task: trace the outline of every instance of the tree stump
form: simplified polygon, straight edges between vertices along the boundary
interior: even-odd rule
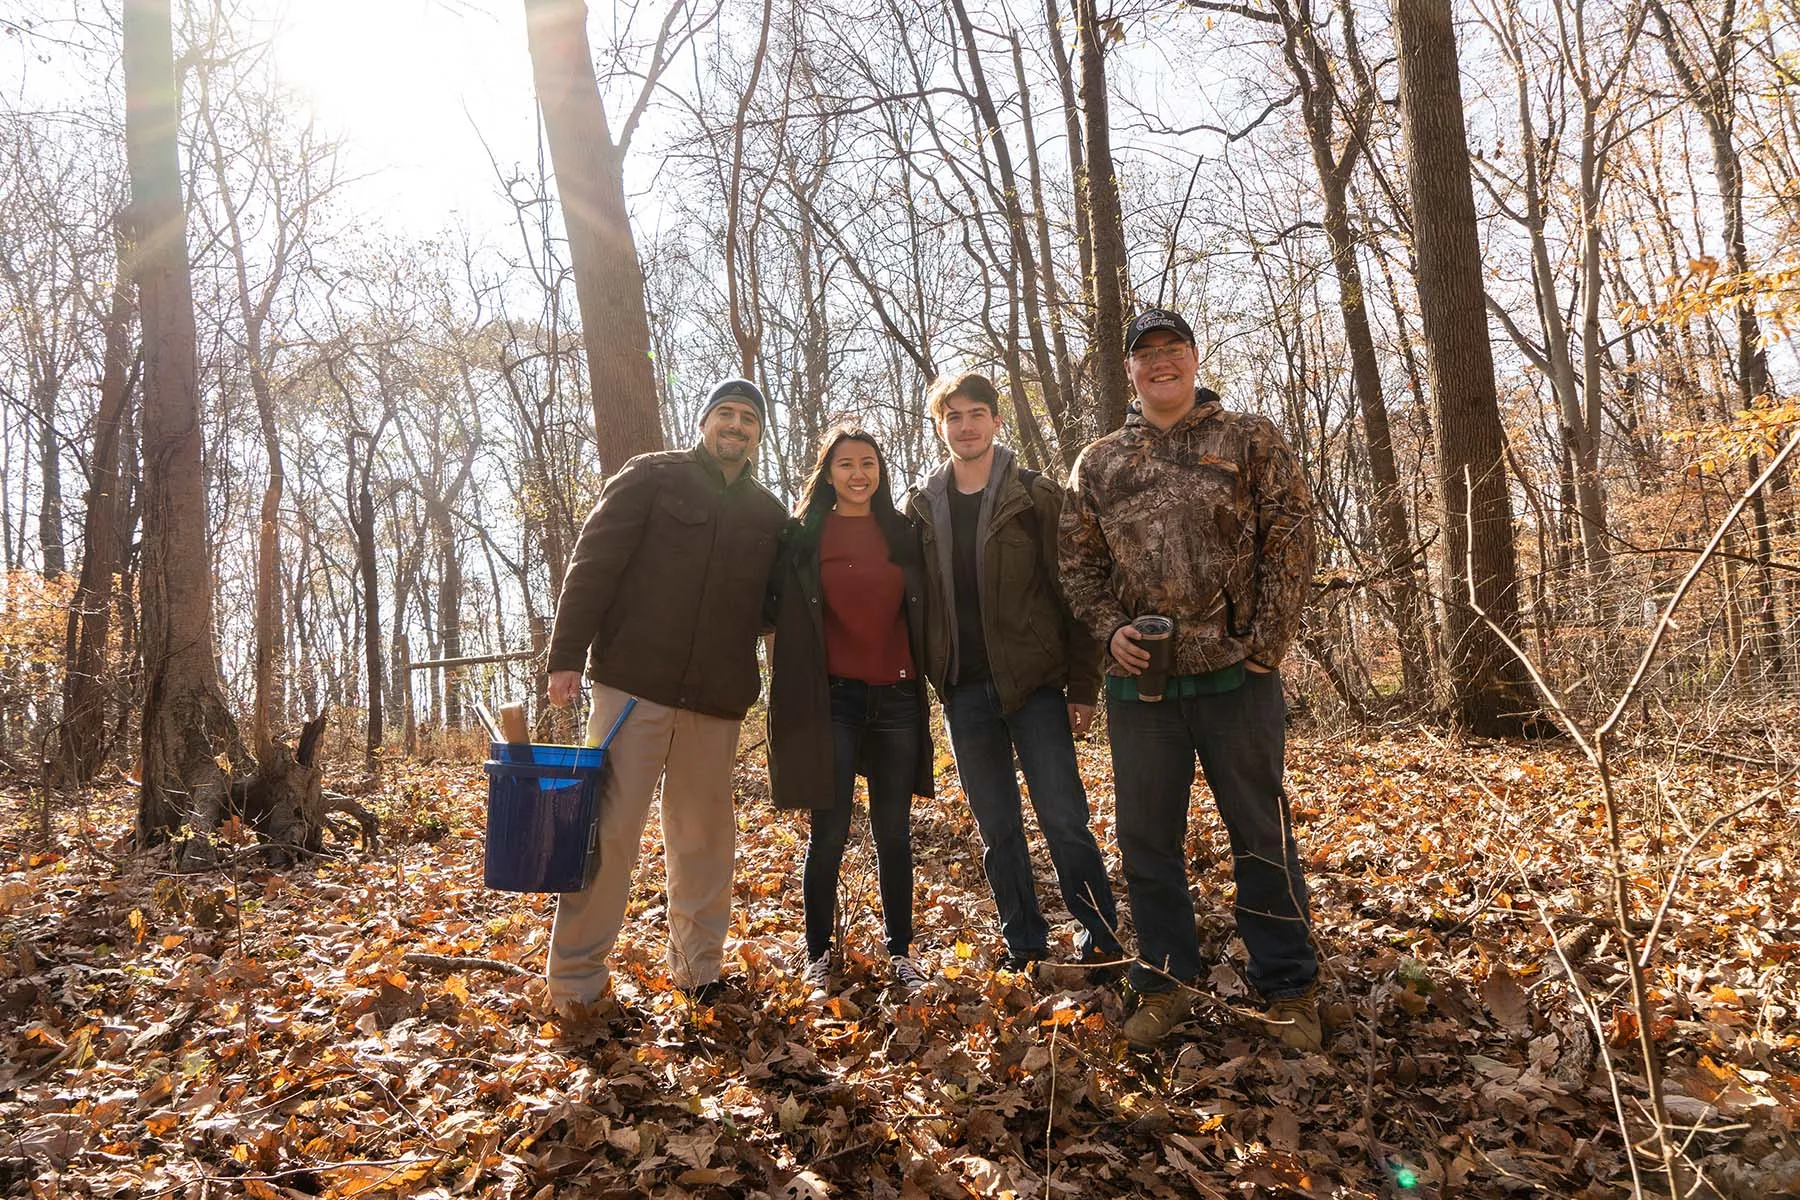
[[[347,811],[360,823],[365,849],[374,847],[377,828],[377,817],[348,797],[324,791],[317,756],[326,722],[324,713],[303,725],[297,746],[291,748],[283,741],[273,740],[255,775],[234,791],[233,799],[246,822],[264,842],[264,854],[273,865],[288,865],[323,852],[328,813]]]

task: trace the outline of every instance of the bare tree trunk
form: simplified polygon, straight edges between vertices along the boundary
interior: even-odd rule
[[[624,191],[621,148],[613,144],[586,37],[587,5],[580,0],[523,0],[533,75],[563,212],[582,323],[600,459],[604,472],[614,473],[632,456],[664,448],[657,403],[643,275],[631,232]]]
[[[973,100],[986,132],[985,144],[991,146],[999,179],[999,198],[1007,224],[1011,257],[1011,282],[1015,280],[1022,294],[1022,318],[1030,342],[1034,371],[1054,431],[1064,425],[1063,402],[1050,349],[1043,326],[1039,275],[1009,146],[990,91],[975,34],[963,0],[949,0],[961,34],[973,89]],[[1080,447],[1057,447],[1066,467],[1071,466]],[[1029,403],[1022,395],[1019,402]]]
[[[1050,332],[1054,379],[1044,382],[1047,397],[1053,386],[1059,398],[1057,405],[1047,405],[1065,468],[1072,466],[1083,442],[1071,425],[1078,408],[1070,366],[1068,345],[1063,323],[1063,306],[1056,277],[1048,216],[1045,207],[1041,167],[1020,38],[1016,32],[1011,37],[1012,55],[1019,96],[1021,126],[1025,143],[1036,239],[1037,269],[1042,276],[1043,300]]]
[[[15,538],[12,502],[11,472],[12,444],[9,440],[0,447],[0,567],[9,572],[17,570],[20,558],[19,545],[22,540],[22,529]],[[11,714],[0,714],[1,719]]]
[[[438,547],[441,566],[438,583],[437,617],[441,657],[448,659],[460,658],[463,654],[461,610],[463,575],[452,515],[447,506],[434,506],[430,521]],[[456,668],[444,668],[443,679],[445,728],[452,731],[461,730],[463,721],[463,707],[461,681]]]
[[[417,754],[417,725],[413,699],[410,642],[406,634],[396,634],[396,701],[401,708],[402,742],[403,752],[409,756]]]
[[[62,718],[56,762],[57,777],[66,785],[82,784],[92,779],[104,758],[109,743],[107,725],[107,653],[114,595],[113,579],[121,567],[120,433],[131,395],[131,331],[135,310],[129,272],[122,261],[115,279],[105,330],[105,352],[90,472],[90,482],[78,587],[69,612],[66,641]]]
[[[1350,359],[1351,380],[1363,424],[1377,540],[1382,552],[1382,574],[1390,580],[1382,587],[1392,608],[1405,694],[1417,702],[1429,699],[1431,679],[1409,523],[1392,446],[1390,423],[1367,306],[1367,292],[1357,253],[1360,239],[1349,212],[1349,188],[1379,97],[1361,55],[1352,5],[1339,2],[1350,96],[1341,96],[1333,66],[1317,33],[1318,23],[1309,0],[1273,0],[1272,9],[1283,33],[1282,51],[1301,93],[1302,116],[1324,201],[1324,224],[1338,286],[1338,303]],[[1339,148],[1335,130],[1340,110],[1348,127]]]
[[[1396,0],[1401,109],[1413,203],[1418,289],[1436,417],[1438,471],[1443,517],[1447,657],[1456,720],[1475,733],[1518,733],[1536,708],[1522,667],[1487,621],[1516,641],[1519,629],[1516,554],[1502,457],[1504,435],[1500,424],[1450,0]]]
[[[60,443],[56,428],[56,403],[61,391],[61,377],[53,372],[38,380],[34,390],[34,406],[38,429],[40,480],[39,538],[43,559],[42,573],[45,579],[59,579],[66,572],[66,556],[62,498]]]
[[[275,667],[280,616],[280,507],[286,482],[265,335],[271,308],[288,266],[286,251],[293,245],[289,212],[279,210],[272,214],[278,233],[271,271],[258,296],[252,297],[247,249],[225,157],[226,149],[215,119],[207,74],[201,73],[200,108],[211,153],[211,168],[226,220],[227,248],[232,260],[234,295],[244,327],[246,368],[255,401],[268,470],[260,506],[256,557],[253,626],[253,697],[250,724],[250,744],[259,760],[267,759],[273,750],[271,727],[275,702]],[[297,202],[304,207],[311,189],[303,165]]]
[[[142,720],[141,790],[137,821],[139,845],[164,843],[186,825],[201,835],[218,827],[228,811],[233,777],[247,777],[254,767],[224,700],[213,657],[212,579],[204,544],[207,515],[203,482],[195,324],[177,148],[178,116],[169,0],[128,0],[123,9],[128,158],[132,189],[130,219],[143,333],[143,470],[144,514],[141,634],[146,680]],[[213,862],[212,844],[203,835],[188,839],[179,858],[185,868]]]
[[[1093,299],[1091,288],[1094,273],[1092,233],[1086,201],[1086,160],[1080,110],[1061,16],[1054,0],[1044,0],[1046,25],[1060,91],[1072,185],[1075,191],[1074,218],[1080,276],[1091,323]]]
[[[367,704],[365,740],[365,768],[378,774],[384,735],[379,578],[375,544],[375,514],[370,479],[375,448],[380,435],[379,430],[375,436],[353,435],[348,446],[354,462],[356,443],[366,437],[371,447],[362,462],[353,466],[354,486],[352,527],[356,540],[358,570],[364,610],[363,635]]]
[[[740,376],[755,381],[761,334],[761,319],[756,288],[752,287],[748,305],[740,294],[739,258],[755,255],[753,223],[749,250],[740,245],[742,229],[742,188],[746,125],[749,112],[767,55],[773,0],[764,0],[757,44],[748,81],[739,99],[732,131],[733,146],[726,200],[724,253],[728,308],[734,340],[739,352]]]
[[[1018,332],[1020,303],[1018,292],[1009,279],[1007,324],[1004,337],[993,327],[990,302],[984,303],[983,322],[992,343],[1001,348],[1012,402],[1018,451],[1026,466],[1040,471],[1049,462],[1050,456],[1029,400],[1029,394],[1025,385]]]
[[[1578,261],[1580,304],[1578,337],[1571,335],[1547,237],[1548,196],[1563,137],[1560,120],[1552,119],[1552,136],[1539,136],[1531,99],[1539,83],[1536,64],[1528,60],[1519,11],[1505,8],[1489,23],[1513,69],[1523,165],[1524,212],[1517,218],[1529,234],[1534,293],[1543,343],[1535,346],[1501,312],[1515,341],[1547,378],[1558,400],[1561,435],[1573,455],[1575,491],[1584,564],[1594,588],[1595,614],[1604,618],[1607,609],[1606,578],[1610,562],[1605,491],[1599,463],[1601,429],[1600,206],[1621,109],[1612,96],[1642,25],[1642,10],[1634,7],[1615,67],[1596,76],[1578,14],[1573,35],[1558,8],[1562,69],[1580,102],[1582,116],[1578,146],[1580,257]],[[1578,373],[1571,347],[1576,339],[1582,347],[1582,362]]]
[[[1723,213],[1727,273],[1739,291],[1735,307],[1738,407],[1749,410],[1770,393],[1769,367],[1751,292],[1743,286],[1748,270],[1744,206],[1744,172],[1735,137],[1737,56],[1742,37],[1735,0],[1727,0],[1716,17],[1703,19],[1700,45],[1693,47],[1664,0],[1649,0],[1666,55],[1707,128]],[[1758,566],[1756,573],[1758,648],[1764,671],[1777,677],[1783,671],[1784,641],[1776,609],[1776,589],[1770,564],[1775,546],[1767,497],[1760,491],[1751,500],[1752,523]],[[1790,490],[1789,476],[1785,468],[1771,482],[1770,490],[1778,496]],[[1745,466],[1752,480],[1761,474],[1759,456],[1751,454]],[[1792,519],[1783,519],[1783,532],[1792,535]]]
[[[1124,301],[1128,288],[1125,245],[1117,180],[1110,147],[1109,107],[1104,57],[1104,35],[1098,27],[1096,0],[1074,0],[1081,53],[1081,97],[1084,111],[1087,166],[1077,202],[1088,210],[1093,242],[1094,339],[1098,427],[1101,433],[1122,427],[1126,410],[1126,382],[1123,345]]]

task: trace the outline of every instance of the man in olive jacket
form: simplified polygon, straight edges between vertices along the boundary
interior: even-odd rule
[[[1000,425],[998,393],[987,377],[974,373],[941,377],[928,389],[928,409],[951,457],[909,498],[908,515],[920,527],[927,584],[926,654],[923,669],[942,699],[960,779],[984,843],[984,865],[998,912],[1009,966],[1019,970],[1047,957],[1049,930],[1036,896],[1014,756],[1022,768],[1066,905],[1078,924],[1076,951],[1085,962],[1119,959],[1115,897],[1089,821],[1089,808],[1072,741],[1092,720],[1098,680],[1098,649],[1092,637],[1065,605],[1058,582],[1057,537],[1062,491],[1054,481],[1016,467],[1011,450],[994,442]]]
[[[548,953],[547,978],[552,1003],[563,1013],[578,1014],[601,998],[608,986],[607,958],[620,931],[650,804],[661,782],[671,980],[678,987],[705,995],[720,977],[730,909],[735,840],[732,779],[741,720],[761,691],[755,648],[786,514],[782,506],[755,478],[750,465],[764,428],[766,405],[759,389],[745,380],[729,380],[712,389],[702,412],[698,446],[635,457],[607,482],[583,529],[560,594],[549,650],[549,696],[553,704],[568,705],[580,691],[584,664],[593,689],[588,737],[596,741],[634,696],[638,702],[612,744],[601,810],[599,871],[589,888],[560,896]]]

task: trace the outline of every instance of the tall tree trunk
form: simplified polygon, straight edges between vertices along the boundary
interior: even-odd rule
[[[115,280],[105,327],[105,347],[83,539],[83,554],[77,590],[68,615],[62,714],[55,771],[66,786],[87,783],[98,770],[107,749],[108,643],[110,637],[115,575],[121,568],[120,431],[130,399],[131,328],[135,312],[129,271],[122,261]]]
[[[1078,406],[1070,366],[1068,345],[1063,322],[1064,309],[1055,271],[1049,222],[1044,199],[1041,166],[1020,37],[1015,31],[1011,37],[1012,56],[1017,84],[1033,211],[1038,271],[1041,275],[1042,295],[1050,333],[1054,379],[1045,381],[1046,396],[1053,386],[1060,400],[1048,408],[1065,467],[1071,467],[1083,441],[1070,424]]]
[[[142,717],[141,789],[137,820],[139,845],[159,845],[187,825],[200,835],[218,828],[229,807],[232,776],[248,777],[253,765],[227,707],[213,660],[212,580],[204,543],[207,515],[203,481],[195,323],[177,147],[178,119],[169,0],[125,0],[123,20],[127,155],[132,195],[130,218],[143,339],[143,552],[141,638],[146,678]],[[185,868],[213,862],[212,843],[203,835],[187,839],[179,859]]]
[[[319,672],[314,658],[315,640],[312,628],[315,620],[316,606],[310,594],[311,565],[316,528],[303,511],[298,527],[299,538],[298,563],[287,595],[292,603],[291,624],[291,647],[288,660],[296,664],[299,707],[303,712],[319,712]]]
[[[1498,629],[1516,640],[1519,628],[1517,567],[1490,340],[1450,0],[1396,0],[1396,17],[1402,117],[1413,206],[1419,301],[1435,408],[1439,492],[1442,497],[1447,654],[1455,717],[1461,725],[1484,735],[1519,732],[1536,707],[1521,663],[1471,605],[1471,597]]]
[[[22,540],[22,529],[15,538],[12,502],[12,476],[11,465],[13,446],[9,439],[0,444],[0,567],[10,573],[18,568],[20,556],[18,545]],[[27,436],[24,440],[29,441],[29,430]]]
[[[463,656],[461,609],[463,577],[452,515],[448,509],[435,507],[430,517],[434,538],[438,545],[441,567],[438,583],[437,621],[439,631],[441,656],[447,660]],[[446,730],[461,730],[463,720],[462,691],[457,667],[443,668],[444,716]]]
[[[973,101],[986,131],[985,144],[991,147],[998,175],[999,198],[1008,229],[1012,279],[1022,292],[1022,318],[1031,346],[1033,369],[1054,431],[1064,425],[1063,405],[1053,360],[1043,325],[1039,275],[1009,145],[993,101],[973,27],[963,0],[949,0],[961,34],[973,89]],[[1058,447],[1065,466],[1072,466],[1078,447]],[[1029,403],[1023,394],[1018,400]]]
[[[1117,179],[1110,147],[1109,107],[1104,56],[1105,34],[1098,28],[1097,0],[1074,0],[1081,57],[1081,98],[1083,107],[1087,166],[1078,200],[1088,211],[1093,241],[1092,293],[1094,301],[1095,384],[1099,432],[1108,432],[1123,426],[1127,404],[1124,356],[1124,299],[1127,291],[1126,252]]]
[[[410,643],[406,634],[396,634],[396,703],[400,706],[402,730],[402,750],[409,756],[416,754],[418,749],[416,717],[412,687],[413,672],[410,668]]]
[[[1017,288],[1008,281],[1008,319],[1005,337],[1001,337],[993,327],[989,313],[984,310],[983,320],[994,344],[1001,347],[1008,379],[1008,390],[1011,394],[1018,451],[1025,465],[1035,470],[1042,470],[1050,461],[1050,454],[1030,403],[1029,393],[1025,385],[1018,332],[1020,317],[1020,299]]]
[[[40,481],[39,538],[41,548],[44,578],[53,580],[61,577],[67,569],[62,499],[60,440],[56,428],[56,403],[61,391],[61,377],[52,369],[35,383],[33,400],[38,429]]]
[[[763,0],[758,39],[749,78],[739,99],[732,131],[732,156],[727,187],[725,241],[724,248],[728,311],[735,343],[739,353],[740,377],[755,381],[762,326],[758,290],[752,285],[747,301],[741,294],[739,278],[740,258],[747,259],[755,255],[754,221],[748,249],[742,245],[742,190],[746,128],[749,112],[767,56],[773,0]],[[753,281],[755,271],[746,265],[745,274]]]
[[[363,603],[363,662],[366,679],[367,708],[365,738],[365,767],[372,773],[379,772],[384,733],[379,575],[375,543],[375,513],[370,478],[378,433],[370,441],[370,450],[357,472],[352,523],[356,540],[358,571]],[[359,438],[353,435],[349,447],[353,458]]]
[[[259,760],[267,760],[273,749],[271,727],[275,695],[275,666],[280,615],[280,507],[286,481],[264,334],[272,301],[287,266],[285,255],[277,255],[260,299],[252,299],[245,239],[221,140],[212,109],[209,80],[202,76],[200,108],[211,151],[211,167],[227,222],[235,298],[244,328],[246,368],[256,405],[268,470],[261,500],[254,574],[253,627],[253,691],[250,745]],[[276,222],[284,222],[288,214],[277,212]],[[277,240],[285,248],[286,236]]]
[[[1351,4],[1339,3],[1348,75],[1355,88],[1344,103],[1309,0],[1274,0],[1273,9],[1283,31],[1283,54],[1301,93],[1302,117],[1324,201],[1324,224],[1338,286],[1338,303],[1350,359],[1352,387],[1363,425],[1376,538],[1382,553],[1383,591],[1392,609],[1405,695],[1417,702],[1430,699],[1431,676],[1409,523],[1393,450],[1390,423],[1367,305],[1367,292],[1357,252],[1360,239],[1350,216],[1349,189],[1377,100],[1374,83],[1363,64]],[[1340,108],[1349,127],[1339,149],[1335,129]]]
[[[388,684],[391,690],[384,692],[401,716],[403,752],[409,756],[416,752],[416,733],[411,711],[411,661],[408,638],[405,633],[413,584],[412,573],[407,554],[400,554],[396,559],[393,570],[393,607],[391,625],[393,634],[390,642]],[[390,511],[390,518],[398,527],[398,513]]]
[[[1062,19],[1055,0],[1044,0],[1046,25],[1060,92],[1071,181],[1075,193],[1074,218],[1079,268],[1088,321],[1093,319],[1093,297],[1090,289],[1094,273],[1092,231],[1086,201],[1086,161],[1081,115]]]
[[[255,575],[254,649],[253,654],[254,689],[251,725],[252,743],[261,759],[272,745],[271,727],[277,702],[275,670],[281,600],[279,566],[281,550],[279,517],[285,479],[272,405],[265,379],[257,398],[269,468],[261,501]]]
[[[1705,56],[1690,52],[1664,0],[1650,0],[1666,55],[1707,127],[1723,213],[1727,273],[1739,291],[1735,306],[1736,330],[1736,370],[1739,407],[1749,409],[1771,392],[1768,360],[1752,295],[1747,287],[1748,263],[1744,207],[1744,173],[1734,134],[1737,91],[1734,77],[1741,38],[1736,0],[1727,0],[1715,23],[1703,32]],[[1756,575],[1758,646],[1764,672],[1777,676],[1783,671],[1784,641],[1777,612],[1771,560],[1775,543],[1767,498],[1759,491],[1751,500],[1752,525],[1758,563]],[[1779,497],[1790,491],[1790,478],[1785,468],[1771,480],[1770,490]],[[1761,475],[1759,456],[1752,454],[1745,467],[1751,480]],[[1783,533],[1793,534],[1791,518],[1782,519]]]
[[[635,455],[664,448],[657,403],[643,275],[631,232],[622,176],[622,153],[612,140],[594,69],[587,35],[587,5],[580,0],[524,0],[529,50],[568,239],[580,313],[601,466],[610,475]]]
[[[1367,451],[1377,540],[1382,550],[1385,589],[1391,597],[1404,691],[1414,701],[1428,700],[1431,689],[1430,659],[1425,642],[1411,532],[1393,450],[1390,424],[1367,307],[1364,281],[1356,253],[1357,238],[1350,226],[1343,179],[1322,178],[1325,195],[1325,228],[1339,285],[1338,297],[1351,363],[1352,386],[1356,395]]]

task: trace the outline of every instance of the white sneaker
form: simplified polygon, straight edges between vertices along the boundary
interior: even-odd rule
[[[904,955],[893,955],[890,962],[896,984],[906,991],[912,991],[924,986],[929,982],[929,976],[923,967],[914,958]]]
[[[831,982],[830,956],[828,951],[815,958],[807,958],[801,974],[801,980],[809,989],[809,1000],[820,1001],[830,996]]]

